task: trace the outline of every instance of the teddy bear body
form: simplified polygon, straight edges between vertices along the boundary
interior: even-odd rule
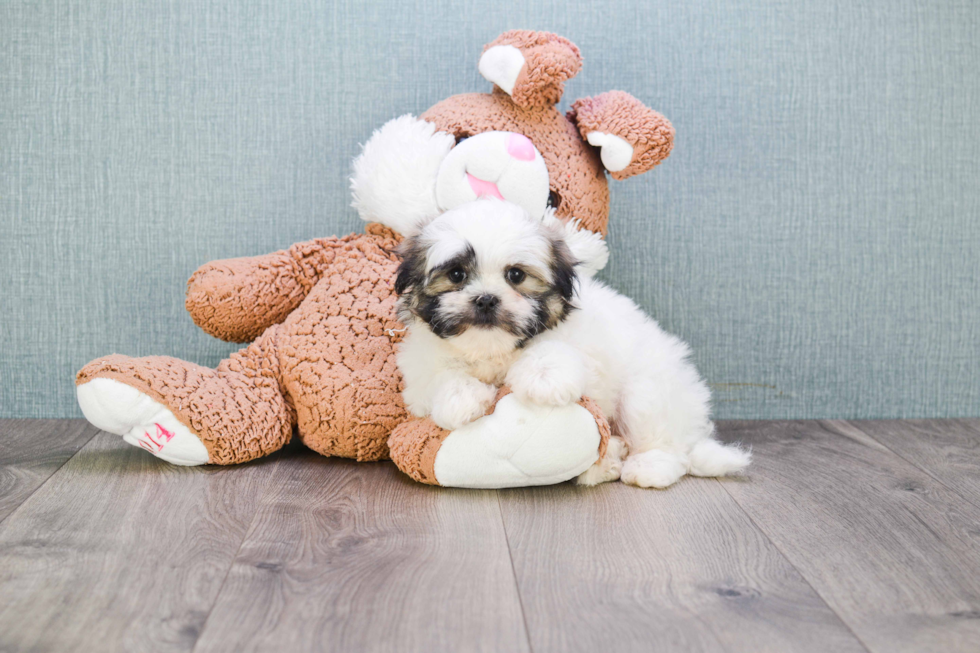
[[[79,402],[91,422],[175,464],[235,464],[272,453],[288,443],[295,431],[305,445],[324,455],[374,461],[393,456],[399,467],[421,482],[439,483],[433,467],[439,453],[444,465],[468,469],[454,484],[484,487],[555,482],[582,473],[604,450],[610,431],[600,411],[586,398],[566,410],[535,413],[533,408],[513,406],[505,391],[497,398],[503,408],[476,421],[491,424],[480,437],[492,445],[454,444],[452,455],[440,450],[449,435],[427,420],[410,419],[401,397],[402,384],[395,357],[403,326],[397,320],[394,284],[401,232],[450,207],[437,203],[436,173],[445,176],[446,160],[466,154],[465,177],[449,179],[456,202],[487,193],[536,208],[541,218],[568,223],[573,242],[579,243],[584,269],[593,272],[604,265],[609,196],[605,170],[618,179],[650,169],[669,154],[673,132],[668,122],[626,94],[615,92],[576,102],[566,118],[555,109],[563,84],[582,64],[577,48],[565,39],[542,32],[509,32],[488,46],[481,61],[481,72],[497,85],[492,93],[456,95],[437,104],[418,118],[398,118],[376,132],[355,165],[354,202],[368,224],[366,233],[308,241],[269,255],[210,262],[189,279],[186,306],[196,324],[208,333],[227,341],[251,343],[212,369],[170,357],[107,356],[90,362],[77,375]],[[509,437],[518,438],[511,453],[518,456],[524,423],[543,433],[551,428],[555,448],[580,449],[574,462],[526,461],[520,474],[512,476],[513,460],[505,459],[501,474],[472,482],[465,477],[493,467],[491,450]],[[526,167],[529,187],[514,192],[500,179],[478,179],[469,173],[487,161]],[[399,165],[395,151],[407,158]],[[466,149],[457,146],[472,137]]]
[[[280,369],[280,383],[287,401],[294,409],[298,436],[305,445],[324,455],[347,457],[362,461],[388,458],[387,439],[393,429],[409,417],[401,400],[401,380],[395,361],[395,347],[401,336],[395,313],[395,299],[391,282],[398,264],[394,251],[398,241],[390,232],[359,235],[352,238],[328,240],[322,244],[333,251],[334,257],[306,298],[281,325],[269,327],[277,341],[276,352]]]

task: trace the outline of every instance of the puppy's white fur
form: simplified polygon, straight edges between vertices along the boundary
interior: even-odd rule
[[[709,415],[710,392],[689,360],[687,344],[665,332],[633,302],[594,279],[580,277],[572,303],[577,307],[560,323],[525,342],[502,328],[469,327],[456,337],[438,338],[421,319],[412,320],[397,359],[406,384],[404,397],[410,411],[419,416],[430,415],[437,424],[451,430],[482,415],[493,400],[495,386],[506,382],[522,400],[545,405],[565,405],[587,395],[597,402],[621,440],[613,444],[608,455],[580,477],[578,482],[589,485],[621,477],[624,482],[643,487],[666,488],[685,474],[719,476],[740,472],[751,462],[749,452],[713,440],[714,427]],[[480,269],[479,292],[492,292],[509,297],[513,311],[520,312],[519,299],[508,295],[505,271],[515,263],[547,271],[552,250],[542,245],[559,233],[529,218],[521,208],[505,202],[477,201],[440,216],[422,231],[433,266],[468,245],[473,248]],[[467,294],[460,290],[453,301],[466,301]]]

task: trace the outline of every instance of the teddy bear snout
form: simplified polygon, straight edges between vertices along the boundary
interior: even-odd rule
[[[448,210],[481,197],[495,197],[521,206],[535,217],[542,217],[547,207],[549,191],[549,173],[543,158],[528,137],[516,132],[491,131],[477,134],[459,142],[449,153],[440,166],[436,181],[436,198],[441,210]]]

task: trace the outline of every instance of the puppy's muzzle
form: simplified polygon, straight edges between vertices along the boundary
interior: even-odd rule
[[[473,300],[475,322],[477,325],[492,326],[496,325],[498,309],[500,304],[500,298],[492,294],[484,294],[477,297]]]

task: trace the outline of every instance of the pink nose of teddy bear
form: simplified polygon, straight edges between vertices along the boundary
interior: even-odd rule
[[[507,150],[510,155],[518,160],[527,161],[533,160],[535,152],[532,142],[526,137],[520,134],[515,133],[511,133],[508,139],[507,146]]]

